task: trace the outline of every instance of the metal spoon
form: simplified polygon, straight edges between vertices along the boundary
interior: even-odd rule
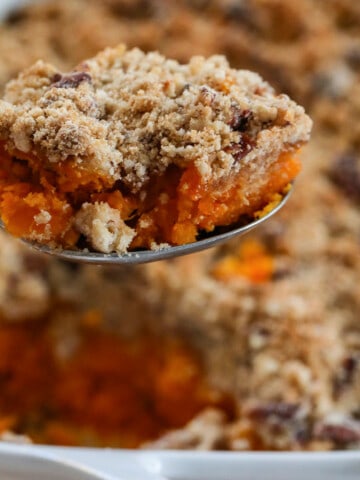
[[[131,252],[121,255],[115,253],[107,254],[92,252],[84,250],[67,250],[52,248],[48,246],[24,240],[26,244],[43,253],[48,254],[67,261],[79,263],[83,263],[101,265],[106,265],[143,264],[190,254],[210,248],[223,243],[235,237],[243,235],[266,221],[280,210],[288,200],[291,194],[291,189],[275,208],[262,217],[244,225],[229,228],[221,233],[210,234],[206,237],[195,242],[179,246],[169,247],[158,250],[147,250]]]

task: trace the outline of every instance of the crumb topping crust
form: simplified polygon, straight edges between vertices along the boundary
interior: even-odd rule
[[[106,50],[80,65],[70,74],[59,73],[55,67],[40,61],[9,83],[3,100],[0,104],[0,136],[10,147],[22,152],[39,155],[50,164],[72,159],[79,168],[95,173],[111,182],[122,181],[133,191],[138,191],[152,175],[162,173],[171,163],[181,167],[194,163],[205,182],[210,178],[220,178],[254,159],[265,150],[274,155],[285,148],[290,149],[308,140],[311,123],[303,109],[283,94],[279,95],[258,75],[249,71],[231,69],[223,56],[213,56],[209,58],[193,57],[188,64],[183,65],[154,52],[146,54],[138,49],[128,50],[123,46]]]

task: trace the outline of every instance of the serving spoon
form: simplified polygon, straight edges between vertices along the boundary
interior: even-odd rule
[[[144,250],[131,252],[121,255],[114,253],[108,254],[93,252],[86,250],[67,250],[54,248],[34,242],[22,240],[27,244],[40,252],[54,256],[60,259],[72,262],[101,265],[131,265],[148,263],[177,257],[186,255],[204,250],[226,242],[231,239],[245,234],[262,224],[279,211],[287,202],[291,194],[291,189],[274,208],[263,216],[248,223],[238,226],[231,226],[224,230],[218,233],[209,234],[205,237],[195,242],[178,246],[170,246],[156,250]],[[0,227],[4,228],[2,221]]]

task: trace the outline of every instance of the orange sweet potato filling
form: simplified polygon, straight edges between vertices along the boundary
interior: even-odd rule
[[[184,170],[171,165],[164,174],[152,179],[144,189],[136,195],[129,193],[128,189],[118,182],[114,184],[107,178],[92,174],[76,165],[71,159],[49,167],[34,156],[14,151],[10,157],[3,147],[0,151],[1,164],[0,175],[0,207],[2,219],[9,232],[13,235],[31,239],[34,235],[44,234],[44,240],[47,241],[45,224],[34,220],[44,210],[51,215],[51,240],[64,247],[75,247],[80,237],[73,227],[73,217],[84,202],[106,201],[111,207],[119,210],[123,219],[138,232],[130,248],[149,248],[153,242],[179,245],[196,241],[199,232],[212,232],[215,227],[231,225],[244,216],[253,214],[270,202],[274,193],[281,192],[296,176],[300,170],[300,161],[290,153],[283,153],[267,173],[264,181],[250,198],[244,199],[244,189],[251,180],[249,171],[244,167],[239,173],[221,181],[204,183],[196,167],[192,165]]]
[[[219,280],[226,282],[231,281],[235,278],[241,277],[245,278],[253,283],[263,283],[271,279],[275,270],[274,258],[268,253],[263,245],[258,241],[254,239],[250,239],[243,242],[236,253],[226,256],[217,262],[211,273]]]
[[[34,442],[48,444],[105,446],[134,448],[143,442],[155,438],[170,429],[181,427],[206,406],[215,406],[224,410],[228,415],[232,415],[232,402],[227,395],[210,387],[204,378],[203,369],[197,355],[180,341],[167,338],[158,343],[154,338],[146,336],[129,341],[84,326],[81,345],[68,360],[60,360],[55,354],[50,335],[45,326],[39,325],[15,325],[1,326],[0,334],[0,433],[9,430],[30,436]]]
[[[249,173],[244,167],[236,177],[206,186],[202,185],[200,177],[195,167],[188,168],[181,178],[178,190],[178,221],[173,232],[172,242],[176,244],[187,243],[182,236],[183,230],[188,232],[189,225],[196,225],[198,229],[210,232],[217,226],[226,226],[237,222],[241,216],[250,214],[270,202],[272,194],[282,191],[296,176],[300,170],[300,164],[299,160],[287,153],[283,153],[267,175],[267,180],[261,188],[250,198],[248,202],[244,202],[244,186],[249,183]],[[188,241],[195,241],[194,237]]]

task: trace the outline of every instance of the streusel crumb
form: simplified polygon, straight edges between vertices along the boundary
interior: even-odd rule
[[[273,195],[282,191],[299,171],[299,165],[293,154],[309,137],[311,121],[302,108],[283,94],[277,96],[271,87],[256,74],[245,70],[233,70],[223,56],[193,57],[188,64],[181,64],[154,52],[146,54],[137,49],[127,51],[123,45],[103,52],[79,65],[73,72],[64,75],[51,65],[39,61],[7,86],[4,100],[0,104],[0,137],[3,143],[3,175],[5,179],[1,186],[1,209],[4,222],[11,233],[31,239],[64,247],[77,248],[80,234],[94,250],[108,253],[113,251],[121,253],[131,249],[166,243],[173,245],[195,241],[199,231],[211,232],[216,226],[231,225],[244,215],[251,215],[268,204]],[[47,223],[42,213],[49,204]],[[19,227],[19,214],[24,224]]]

